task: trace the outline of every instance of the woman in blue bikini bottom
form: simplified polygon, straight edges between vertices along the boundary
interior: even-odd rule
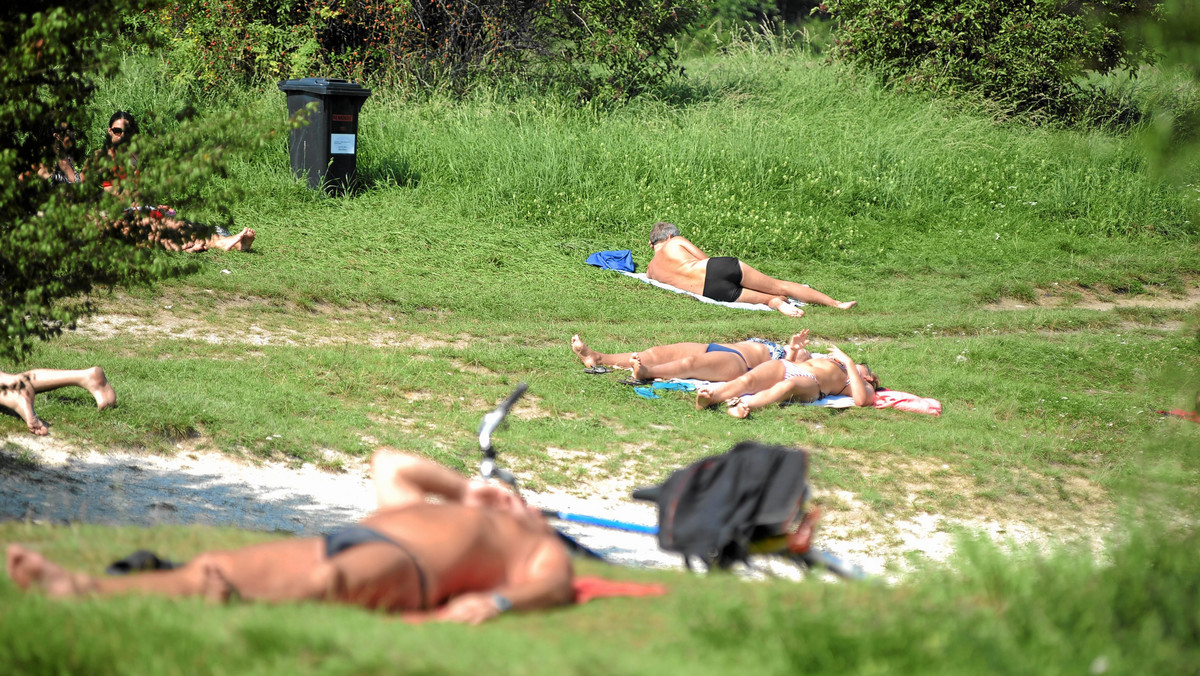
[[[786,359],[773,360],[760,364],[747,373],[731,381],[710,387],[702,387],[697,390],[696,406],[702,409],[723,401],[727,404],[729,415],[740,418],[746,418],[752,410],[776,403],[791,400],[809,402],[833,395],[846,394],[852,396],[856,406],[871,406],[880,380],[865,364],[859,365],[834,345],[829,347],[829,358],[812,358],[804,349],[792,350],[794,344],[789,346]]]
[[[687,342],[656,346],[637,352],[607,354],[591,350],[576,334],[571,341],[573,351],[588,368],[601,365],[632,369],[635,378],[646,379],[690,378],[713,381],[727,381],[745,374],[755,367],[773,359],[781,359],[785,353],[784,347],[763,338],[752,338],[736,343],[709,343]],[[807,341],[806,330],[792,337],[792,342]]]

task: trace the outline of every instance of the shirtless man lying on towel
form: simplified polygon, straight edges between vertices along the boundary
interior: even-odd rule
[[[200,596],[223,601],[235,595],[245,599],[272,602],[315,600],[352,604],[387,611],[416,611],[434,609],[435,619],[477,624],[506,611],[545,608],[572,601],[572,563],[566,549],[538,511],[504,488],[472,481],[428,460],[386,449],[376,452],[371,464],[379,510],[358,523],[322,537],[288,539],[234,550],[203,553],[179,569],[112,577],[95,577],[67,571],[18,544],[7,546],[7,574],[22,588],[39,587],[53,597],[141,593],[175,597]],[[430,495],[442,499],[437,504],[425,501]]]
[[[791,317],[803,317],[803,310],[788,303],[788,298],[794,298],[803,302],[848,309],[856,305],[857,301],[840,302],[806,285],[772,278],[733,257],[709,257],[695,245],[681,235],[679,229],[671,223],[657,222],[650,232],[650,244],[655,253],[647,268],[647,277],[720,302],[742,302],[767,305]]]

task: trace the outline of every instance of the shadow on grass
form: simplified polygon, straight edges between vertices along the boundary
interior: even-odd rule
[[[200,461],[181,468],[165,468],[128,456],[103,456],[98,459],[69,458],[63,466],[48,466],[10,447],[0,450],[0,475],[6,488],[0,494],[0,520],[25,519],[117,525],[152,526],[166,524],[228,526],[251,530],[313,535],[359,519],[370,509],[368,504],[345,500],[332,503],[319,493],[335,487],[333,474],[328,482],[296,483],[271,482],[226,475],[203,467]]]
[[[421,179],[419,172],[414,169],[407,159],[401,158],[375,158],[368,162],[364,162],[357,172],[358,183],[356,192],[365,192],[380,188],[398,187],[407,188],[414,188],[419,186]]]

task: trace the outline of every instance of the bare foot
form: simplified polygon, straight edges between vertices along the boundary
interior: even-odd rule
[[[210,563],[203,567],[202,596],[211,603],[225,603],[230,599],[234,591],[233,587],[216,564]]]
[[[715,402],[712,388],[708,387],[700,387],[697,389],[696,404],[696,408],[702,410],[712,406]]]
[[[599,364],[599,354],[589,348],[585,345],[576,333],[571,339],[571,346],[573,351],[581,360],[586,367],[591,368]]]
[[[769,306],[787,316],[797,318],[804,316],[804,310],[780,298],[776,298],[769,301]]]
[[[854,307],[857,305],[857,301],[848,301],[846,302],[840,302],[836,304],[836,307],[843,310],[849,309]]]
[[[245,252],[250,251],[253,242],[256,236],[256,232],[250,228],[243,229],[241,240],[239,244],[238,250]]]
[[[225,251],[231,251],[235,250],[244,252],[249,251],[256,235],[255,230],[248,228],[244,228],[240,233],[221,238],[216,238],[212,241],[215,246]]]
[[[727,401],[728,408],[727,409],[728,414],[736,418],[743,419],[747,417],[750,413],[750,407],[739,397],[734,397]]]
[[[103,410],[108,407],[114,404],[116,397],[115,392],[109,383],[102,368],[97,366],[92,368],[90,374],[84,382],[85,388],[94,396],[99,410]]]
[[[21,419],[25,421],[30,432],[40,437],[48,434],[48,426],[36,414],[33,407],[34,397],[34,388],[28,381],[27,376],[21,376],[14,386],[6,388],[0,403],[14,410]]]
[[[641,362],[638,353],[632,353],[629,358],[630,365],[632,372],[634,378],[640,380],[647,380],[652,379],[646,371],[646,367]]]
[[[93,587],[92,581],[87,575],[73,574],[47,560],[40,554],[16,544],[10,544],[6,553],[7,570],[11,579],[24,590],[34,586],[44,589],[50,596],[74,596],[86,593]]]

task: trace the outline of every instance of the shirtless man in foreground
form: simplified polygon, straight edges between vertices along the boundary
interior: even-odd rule
[[[659,222],[654,225],[650,234],[650,244],[655,253],[647,268],[647,277],[720,302],[742,302],[767,305],[788,316],[801,317],[805,311],[788,303],[788,298],[794,298],[803,302],[848,309],[856,305],[857,301],[840,302],[806,285],[772,278],[733,257],[709,257],[695,245],[681,235],[679,229],[671,223]]]
[[[18,544],[7,546],[7,574],[22,588],[39,587],[52,597],[141,593],[172,597],[197,596],[223,601],[235,594],[245,599],[272,602],[301,601],[331,601],[397,612],[434,610],[433,614],[410,612],[410,619],[428,618],[477,624],[508,610],[528,610],[566,604],[572,600],[572,563],[565,547],[540,514],[507,489],[469,480],[431,461],[384,448],[372,458],[372,473],[379,509],[358,523],[322,537],[281,540],[230,551],[207,552],[178,569],[114,577],[95,577],[69,572]],[[442,499],[437,504],[425,501],[431,495]]]
[[[115,403],[116,396],[104,373],[99,366],[80,370],[34,369],[16,375],[0,372],[0,407],[11,409],[25,422],[30,432],[39,436],[48,434],[48,426],[34,413],[33,404],[35,394],[70,386],[84,387],[93,396],[100,411]]]

